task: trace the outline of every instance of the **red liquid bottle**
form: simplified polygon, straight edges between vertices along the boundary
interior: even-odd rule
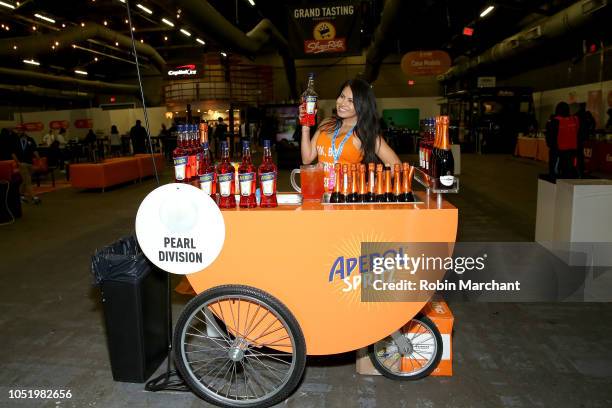
[[[263,156],[263,161],[258,170],[260,185],[261,196],[260,207],[265,208],[272,208],[278,206],[276,192],[277,168],[272,159],[271,150],[271,140],[264,140],[263,149],[264,147]]]
[[[221,161],[217,167],[217,175],[219,198],[219,208],[235,208],[236,206],[234,182],[235,168],[230,162],[229,155],[229,149],[226,141],[222,141],[221,146],[222,156]]]
[[[318,95],[314,89],[314,73],[309,73],[308,78],[308,82],[306,90],[303,93],[301,97],[302,101],[302,106],[303,112],[300,124],[304,126],[314,126],[316,121],[316,110]]]
[[[201,160],[199,164],[199,168],[198,172],[200,181],[200,189],[210,196],[215,200],[216,188],[216,177],[214,165],[210,157],[208,142],[204,142],[202,145],[202,155]]]
[[[191,139],[191,147],[193,154],[194,159],[192,160],[193,166],[193,172],[191,184],[200,189],[200,172],[203,150],[199,141],[199,137],[197,125],[191,125],[191,133],[190,131]]]
[[[184,125],[178,125],[177,134],[177,147],[173,151],[173,156],[175,175],[175,183],[186,183],[189,181],[186,176],[187,176],[188,153],[185,147],[185,130]]]
[[[253,208],[257,206],[255,191],[256,191],[256,170],[254,165],[253,165],[251,156],[249,142],[245,140],[243,142],[242,161],[238,169],[238,173],[240,186],[240,195],[239,206],[242,208]]]

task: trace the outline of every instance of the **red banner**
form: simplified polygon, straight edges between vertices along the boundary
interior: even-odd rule
[[[54,120],[56,121],[51,121],[49,124],[49,128],[55,130],[63,128],[65,129],[69,128],[70,123],[66,120]]]
[[[93,120],[91,119],[76,119],[74,123],[75,127],[79,129],[88,129],[93,128]]]
[[[21,129],[27,132],[38,132],[43,130],[45,125],[41,122],[30,122],[28,123],[22,123],[21,125]]]
[[[401,64],[402,71],[407,75],[426,76],[431,76],[445,73],[451,67],[451,60],[449,54],[444,51],[435,50],[431,51],[416,51],[407,53],[402,57]]]

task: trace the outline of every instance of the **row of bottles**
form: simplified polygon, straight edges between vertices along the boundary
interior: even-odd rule
[[[369,163],[366,168],[366,164],[342,164],[336,163],[334,168],[336,184],[330,198],[331,203],[385,202],[414,202],[414,197],[412,191],[412,180],[415,169],[407,163],[395,164],[393,170],[393,176],[389,166],[383,168],[382,164]]]
[[[454,174],[454,160],[451,149],[451,145],[449,135],[449,116],[437,116],[439,117],[425,119],[424,122],[422,138],[419,145],[419,164],[422,170],[431,176],[438,188],[445,188],[452,187],[455,181]]]
[[[226,141],[222,141],[220,146],[222,154],[221,160],[216,167],[211,158],[206,136],[201,144],[197,142],[204,134],[207,129],[198,128],[194,125],[184,125],[178,129],[177,147],[173,153],[175,172],[175,183],[189,183],[201,189],[214,199],[218,198],[217,202],[220,208],[236,208],[236,201],[235,194],[240,194],[239,203],[240,208],[253,208],[257,206],[256,196],[257,182],[259,181],[261,194],[260,207],[268,208],[277,206],[276,189],[277,168],[272,159],[270,140],[264,140],[264,154],[262,164],[256,169],[252,161],[249,142],[243,140],[243,148],[242,161],[237,170],[230,161],[229,148]]]

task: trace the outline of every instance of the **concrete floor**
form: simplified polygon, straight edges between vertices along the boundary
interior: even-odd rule
[[[66,189],[44,195],[42,206],[24,206],[24,216],[14,224],[1,227],[0,256],[0,407],[202,407],[210,406],[190,393],[171,392],[151,393],[144,391],[143,385],[112,382],[98,291],[91,286],[90,257],[95,249],[132,232],[137,207],[146,194],[156,186],[152,179],[142,183],[123,186],[104,193]],[[353,353],[309,359],[303,382],[293,395],[281,405],[292,407],[508,407],[612,407],[612,308],[610,304],[460,304],[451,305],[456,318],[454,337],[454,377],[431,377],[411,383],[396,382],[380,377],[366,377],[355,374]],[[541,163],[504,156],[483,156],[465,155],[462,159],[461,194],[450,199],[460,210],[459,239],[463,241],[532,241],[534,233],[537,174],[546,170]],[[10,400],[9,389],[69,389],[74,397],[62,400]],[[187,299],[177,294],[173,300],[175,314],[181,310]],[[287,174],[281,176],[281,189],[287,189]]]

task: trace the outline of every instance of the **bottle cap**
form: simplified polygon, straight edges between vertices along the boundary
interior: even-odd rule
[[[311,72],[308,74],[308,78],[310,79],[314,79],[315,77],[315,73]]]
[[[266,148],[270,148],[271,146],[271,140],[267,139],[266,138],[263,142],[263,147]]]
[[[203,142],[202,144],[202,148],[204,149],[208,149],[209,147],[209,143],[207,142]]]
[[[220,145],[221,149],[226,149],[228,146],[227,141],[221,141],[221,144]]]
[[[243,140],[242,143],[242,147],[244,148],[248,148],[250,143],[249,142],[248,140]]]
[[[180,132],[184,132],[185,130],[185,126],[181,124],[177,125],[177,131]]]

